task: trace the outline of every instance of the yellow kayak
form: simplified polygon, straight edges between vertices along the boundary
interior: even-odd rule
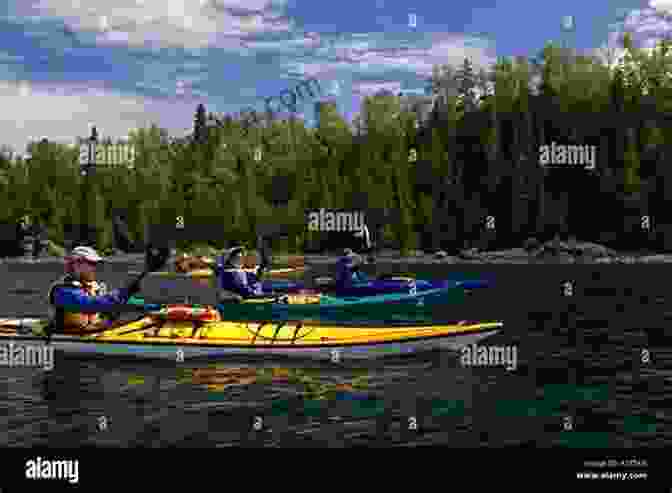
[[[324,359],[333,361],[403,355],[438,349],[456,350],[496,334],[504,325],[500,322],[465,322],[437,325],[372,326],[359,324],[347,325],[311,321],[301,322],[244,322],[173,320],[154,315],[148,315],[123,325],[97,334],[83,335],[53,335],[50,344],[57,350],[78,354],[121,356],[183,360],[202,357],[220,357],[237,354],[260,356],[283,356]],[[46,344],[42,331],[47,322],[39,319],[0,319],[0,343],[11,343],[15,346],[42,346]]]

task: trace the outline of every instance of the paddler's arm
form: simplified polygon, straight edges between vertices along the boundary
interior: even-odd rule
[[[212,259],[208,259],[212,261],[210,264],[210,268],[212,269],[214,274],[219,277],[224,270],[224,266],[223,259],[220,255],[219,257]]]
[[[234,269],[227,269],[222,271],[228,278],[226,283],[229,286],[221,286],[225,289],[230,289],[247,298],[249,297],[262,295],[261,287],[260,283],[249,282],[248,273]]]
[[[131,296],[131,292],[126,288],[121,288],[104,295],[92,296],[87,295],[82,289],[76,288],[60,288],[55,291],[54,295],[54,299],[56,306],[61,307],[69,311],[74,311],[84,313],[96,313],[113,312],[121,306],[125,304]]]
[[[189,257],[183,256],[185,257],[178,258],[175,263],[175,268],[177,272],[185,272],[187,273],[194,270],[209,268],[215,270],[218,260],[204,256],[193,256]]]
[[[210,268],[212,268],[218,264],[218,259],[209,257],[203,256],[202,257],[198,257],[201,262],[206,266]]]
[[[210,269],[213,273],[213,275],[218,276],[221,270],[221,262],[219,258],[214,258],[203,256],[197,257],[198,263],[199,261],[198,269]]]
[[[245,272],[247,284],[250,285],[254,285],[260,283],[260,280],[257,273],[253,272]]]

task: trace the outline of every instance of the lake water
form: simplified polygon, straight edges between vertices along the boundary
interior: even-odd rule
[[[414,273],[423,278],[489,277],[498,283],[486,294],[474,296],[470,305],[459,309],[466,319],[503,319],[505,330],[481,344],[516,348],[516,369],[508,370],[503,366],[463,366],[459,354],[441,352],[419,357],[369,363],[361,366],[242,359],[197,363],[157,363],[66,357],[57,352],[53,371],[0,367],[0,445],[74,447],[88,444],[103,446],[324,446],[441,444],[458,447],[518,445],[584,447],[661,447],[672,443],[672,355],[667,266],[465,265],[379,265],[380,272]],[[45,315],[47,285],[59,276],[62,265],[0,265],[3,292],[0,312],[5,315]],[[212,288],[189,281],[151,278],[144,283],[144,295],[149,299],[211,301]],[[106,265],[99,277],[113,287],[119,286],[138,265]]]

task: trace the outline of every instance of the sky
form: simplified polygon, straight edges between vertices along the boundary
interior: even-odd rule
[[[361,99],[382,89],[423,95],[434,64],[459,64],[468,56],[477,68],[490,66],[499,56],[535,56],[547,41],[563,41],[580,50],[593,52],[604,46],[617,47],[617,35],[627,29],[642,46],[669,33],[672,22],[672,0],[573,0],[542,2],[527,0],[452,2],[441,0],[63,0],[0,0],[0,142],[23,154],[30,140],[48,139],[69,144],[90,134],[90,127],[95,124],[101,137],[124,138],[131,129],[155,124],[177,137],[192,129],[196,106],[202,102],[209,113],[237,113],[247,106],[263,111],[263,98],[277,96],[309,76],[318,80],[323,94],[300,105],[298,111],[310,125],[314,123],[314,100],[327,99],[336,101],[339,112],[349,120],[360,111]],[[562,16],[574,16],[575,32],[562,33]]]

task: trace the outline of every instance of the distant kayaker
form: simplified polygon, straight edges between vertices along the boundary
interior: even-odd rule
[[[140,281],[136,279],[126,287],[107,293],[106,284],[96,281],[96,268],[104,260],[93,248],[84,246],[77,246],[65,260],[65,266],[66,274],[51,286],[48,295],[53,325],[52,332],[59,332],[71,334],[80,333],[99,329],[105,319],[98,313],[117,305],[126,303],[130,297],[140,291]]]
[[[186,254],[182,254],[175,259],[175,271],[179,273],[187,273],[202,269],[216,269],[216,260],[203,256],[189,256]]]
[[[259,297],[264,295],[261,283],[257,274],[245,271],[242,265],[245,252],[244,247],[233,247],[219,257],[215,270],[217,274],[219,287],[219,298],[221,302],[239,302],[246,298]]]
[[[354,252],[350,249],[346,248],[342,257],[339,258],[336,265],[336,289],[339,290],[347,289],[355,283],[366,282],[369,280],[367,275],[359,270],[364,261],[362,257]]]

